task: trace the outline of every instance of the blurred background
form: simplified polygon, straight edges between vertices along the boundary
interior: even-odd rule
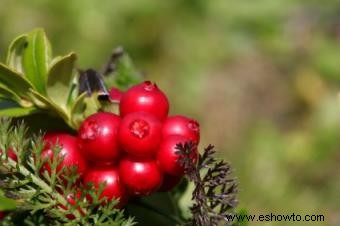
[[[37,0],[0,0],[0,56],[3,62],[7,47],[13,38],[36,27],[44,27],[53,45],[55,55],[65,54],[72,50],[77,52],[79,57],[78,67],[100,69],[109,56],[113,48],[121,45],[129,52],[137,67],[150,79],[156,81],[169,96],[172,114],[181,113],[200,120],[202,132],[202,148],[210,142],[217,147],[219,156],[231,162],[240,184],[240,208],[245,208],[249,214],[324,214],[327,222],[253,222],[248,225],[338,225],[340,221],[340,118],[337,95],[340,90],[340,0],[213,0],[177,0],[167,1],[149,0],[119,1],[105,0],[97,1],[87,0],[77,1],[61,0],[57,1]]]

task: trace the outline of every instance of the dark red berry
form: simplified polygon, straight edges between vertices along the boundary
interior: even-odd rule
[[[17,156],[13,150],[12,148],[9,148],[7,152],[8,157],[14,161],[17,161]],[[3,150],[0,150],[0,154],[1,156],[3,152],[1,151]]]
[[[195,120],[184,116],[178,115],[174,115],[176,116],[171,116],[167,118],[164,122],[163,127],[163,137],[166,137],[170,135],[179,135],[185,137],[190,140],[194,142],[199,143],[200,137],[200,130],[199,123]]]
[[[48,158],[52,160],[54,155],[53,152],[52,147],[57,146],[61,148],[58,156],[63,158],[62,162],[57,166],[58,173],[64,167],[68,168],[73,167],[77,167],[77,172],[79,175],[83,175],[87,168],[87,164],[85,159],[81,153],[79,147],[78,141],[76,137],[66,134],[56,134],[52,135],[48,134],[44,137],[45,146],[42,154],[42,158]],[[47,170],[51,175],[51,168],[48,162],[43,165],[42,170]]]
[[[168,113],[169,109],[169,103],[167,98],[165,94],[158,88],[156,84],[152,84],[149,80],[142,83],[132,87],[124,93],[121,99],[120,106],[120,115],[124,117],[128,114],[134,112],[146,112],[151,114],[158,118],[159,120],[163,121],[166,117]]]
[[[0,222],[4,217],[5,219],[5,217],[7,214],[5,212],[1,211],[0,212]]]
[[[76,195],[71,194],[67,195],[66,199],[68,203],[72,206],[76,206],[77,204],[76,200],[79,200],[81,197],[81,193],[79,190],[76,194]],[[71,220],[75,219],[75,215],[73,214],[66,214],[66,217]],[[85,214],[83,210],[79,207],[78,206],[77,211],[82,215],[80,216],[84,216]],[[69,209],[65,206],[61,204],[58,204],[59,207],[65,210],[67,210]]]
[[[155,117],[149,113],[141,112],[137,112],[126,115],[122,120],[119,130],[119,139],[121,146],[125,151],[131,155],[139,157],[146,157],[154,155],[158,149],[161,141],[161,135],[162,125],[160,121]]]
[[[84,184],[86,185],[90,183],[94,183],[92,184],[98,189],[100,185],[105,183],[106,184],[104,189],[101,195],[99,196],[102,198],[106,197],[108,202],[109,201],[113,199],[119,199],[119,203],[117,207],[119,208],[125,205],[127,201],[127,195],[126,190],[123,185],[121,181],[120,177],[116,168],[98,168],[96,169],[92,169],[88,171],[84,177]]]
[[[165,192],[170,191],[179,184],[183,177],[184,176],[174,176],[166,174],[164,174],[163,178],[163,182],[161,186],[158,190],[160,192]]]
[[[163,171],[164,172],[170,175],[177,176],[181,176],[185,173],[183,168],[177,160],[181,157],[177,154],[178,150],[177,148],[176,150],[176,145],[180,143],[185,144],[183,143],[187,142],[187,138],[182,136],[174,135],[163,138],[160,148],[157,154],[157,159],[160,166]],[[197,151],[194,151],[191,157],[194,162],[196,162],[198,157],[198,155]]]
[[[109,96],[111,101],[113,102],[117,102],[119,103],[123,95],[123,92],[120,90],[114,87],[112,87],[109,92]]]
[[[162,182],[163,176],[155,160],[135,160],[129,157],[125,157],[120,161],[119,168],[119,173],[122,181],[132,195],[148,195],[156,191],[160,186]]]
[[[120,118],[116,115],[112,113],[104,112],[100,112],[92,115],[87,118],[81,125],[79,130],[78,139],[79,137],[82,152],[83,152],[88,160],[97,164],[104,165],[115,162],[118,160],[120,153],[118,142],[118,137],[117,135],[120,122]]]

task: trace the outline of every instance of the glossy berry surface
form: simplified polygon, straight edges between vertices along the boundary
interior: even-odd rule
[[[154,155],[158,149],[161,141],[161,135],[162,125],[160,121],[155,117],[149,113],[141,112],[137,112],[126,115],[122,120],[119,130],[119,139],[121,147],[129,154],[133,156],[142,157],[148,157]]]
[[[124,117],[128,114],[134,112],[140,112],[140,111],[149,113],[153,115],[162,121],[166,118],[169,110],[169,103],[167,98],[165,94],[158,88],[156,84],[154,84],[149,81],[146,81],[138,85],[132,87],[124,93],[121,99],[120,106],[120,115]]]
[[[171,135],[179,135],[185,137],[190,140],[194,142],[199,143],[200,137],[200,130],[199,123],[195,120],[184,116],[178,115],[174,115],[176,116],[171,116],[169,117],[164,121],[162,133],[164,138],[165,137]]]
[[[152,193],[158,189],[162,183],[163,176],[155,160],[136,160],[126,157],[120,161],[119,168],[119,173],[122,181],[132,195],[148,195]]]
[[[157,154],[157,160],[162,170],[166,173],[170,175],[177,176],[181,176],[185,173],[183,168],[178,161],[179,157],[179,155],[175,152],[179,151],[176,148],[176,144],[183,143],[187,142],[187,138],[181,136],[175,135],[171,136],[170,136],[163,138],[160,148]],[[197,160],[198,154],[195,150],[192,154],[192,158],[195,163]]]
[[[64,167],[77,167],[77,174],[83,175],[87,168],[87,163],[85,159],[80,151],[78,141],[76,137],[66,134],[46,134],[43,139],[45,144],[44,150],[42,152],[42,158],[48,158],[52,159],[54,155],[53,152],[52,147],[59,146],[61,149],[58,156],[63,157],[62,161],[57,167],[57,171],[60,171]],[[51,174],[51,168],[49,164],[45,163],[42,170],[46,169]]]
[[[163,179],[163,180],[162,184],[158,190],[158,191],[163,192],[165,192],[170,191],[180,183],[183,177],[184,176],[174,176],[166,174],[164,174]]]
[[[127,195],[126,190],[122,184],[121,181],[120,177],[116,168],[98,168],[96,169],[92,169],[88,171],[84,177],[83,181],[85,185],[92,183],[97,188],[99,188],[100,184],[101,184],[105,183],[106,185],[100,197],[106,197],[108,201],[112,200],[113,199],[119,199],[119,203],[117,207],[122,207],[127,201]]]
[[[120,154],[120,150],[118,144],[118,137],[117,135],[120,122],[120,117],[112,113],[103,112],[99,112],[94,114],[90,116],[81,124],[78,135],[82,151],[88,160],[97,164],[101,164],[103,165],[116,162],[118,159]]]

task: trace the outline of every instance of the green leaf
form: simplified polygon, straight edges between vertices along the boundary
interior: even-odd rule
[[[21,98],[14,92],[6,87],[4,85],[0,84],[0,94],[1,98],[5,99],[9,99],[14,101],[18,103],[22,102],[21,101]]]
[[[99,111],[99,108],[100,110],[102,106],[101,104],[98,100],[98,93],[93,93],[90,97],[89,95],[88,97],[86,93],[84,93],[77,97],[77,98],[71,108],[71,112],[70,114],[72,118],[71,119],[71,123],[73,127],[73,128],[77,129],[80,125],[83,120],[90,115],[95,113]]]
[[[68,123],[70,121],[68,113],[64,111],[64,110],[44,96],[37,92],[33,90],[30,90],[31,92],[32,101],[37,105],[41,105],[40,106],[43,104],[45,108],[46,108],[52,112],[53,112],[62,118]]]
[[[22,108],[24,107],[14,107],[12,108],[3,108],[5,109],[0,108],[0,116],[16,117],[20,117],[33,114],[34,113],[39,112],[37,111],[39,110],[34,107]]]
[[[23,73],[22,62],[22,57],[24,49],[27,44],[28,36],[26,35],[22,35],[13,40],[8,49],[6,61],[6,64],[11,68],[21,73]]]
[[[127,89],[133,85],[140,83],[143,79],[139,72],[136,69],[131,59],[128,54],[124,53],[123,55],[118,58],[116,63],[115,64],[116,68],[112,75],[104,77],[105,83],[108,87],[112,87],[113,86],[123,90]]]
[[[87,95],[84,100],[84,101],[86,105],[86,108],[84,112],[84,116],[87,117],[97,112],[98,112],[101,107],[101,104],[98,99],[98,93],[93,93],[92,95],[88,97]]]
[[[0,63],[0,84],[1,84],[6,87],[10,90],[14,92],[21,97],[25,97],[27,98],[30,91],[29,90],[33,88],[33,85],[19,73],[14,71],[10,69],[6,66],[4,64]]]
[[[51,49],[50,44],[43,30],[41,29],[37,29],[28,34],[27,43],[24,50],[23,55],[23,68],[26,76],[32,83],[37,91],[42,94],[46,94],[46,85],[48,66],[50,62],[51,58]]]
[[[126,208],[128,213],[135,217],[135,219],[138,223],[138,225],[142,226],[155,225],[170,226],[174,226],[178,225],[182,223],[180,219],[178,219],[176,207],[174,207],[171,198],[168,193],[155,193],[155,194],[135,201],[130,203]]]
[[[5,197],[4,198],[2,194],[0,196],[0,211],[4,211],[13,210],[16,208],[16,202],[13,200]]]
[[[29,114],[32,114],[38,112],[38,111],[39,110],[34,107],[22,107],[15,102],[9,100],[1,99],[0,100],[0,116],[17,117],[25,116]]]
[[[88,94],[84,93],[80,95],[79,95],[74,102],[71,108],[71,121],[73,128],[78,129],[80,125],[84,119],[85,118],[84,113],[86,106],[85,101],[84,101]]]
[[[48,75],[47,82],[47,93],[50,99],[56,104],[65,110],[67,109],[67,104],[71,89],[71,83],[74,77],[74,66],[76,59],[76,54],[72,53],[60,59],[55,62],[50,68]]]

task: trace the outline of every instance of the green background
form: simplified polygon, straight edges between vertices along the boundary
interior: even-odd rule
[[[327,222],[252,222],[248,225],[337,225],[340,220],[340,156],[339,103],[337,97],[340,86],[340,0],[212,0],[177,0],[165,1],[147,0],[123,1],[61,0],[57,1],[37,0],[0,0],[0,55],[3,62],[7,46],[13,38],[36,27],[44,27],[54,48],[54,55],[61,55],[73,50],[79,54],[78,67],[100,69],[115,46],[121,45],[129,52],[138,68],[161,87],[169,96],[172,114],[184,114],[198,119],[201,123],[202,137],[201,147],[211,143],[217,146],[219,156],[231,162],[240,184],[240,207],[245,208],[249,214],[324,214]],[[189,204],[184,200],[183,205]]]

